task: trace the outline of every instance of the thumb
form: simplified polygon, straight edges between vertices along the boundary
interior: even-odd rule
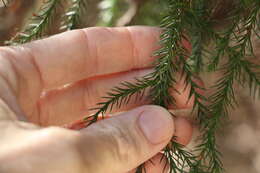
[[[79,142],[79,147],[83,162],[86,167],[86,172],[105,173],[119,173],[126,172],[133,169],[150,158],[152,157],[165,147],[172,137],[174,130],[174,125],[173,120],[169,112],[158,106],[143,106],[128,112],[99,122],[90,126],[84,130],[82,130],[81,140]]]

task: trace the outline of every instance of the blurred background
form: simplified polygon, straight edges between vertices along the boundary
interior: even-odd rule
[[[219,145],[223,154],[224,165],[227,173],[260,173],[260,101],[254,100],[247,94],[248,92],[246,89],[237,87],[238,99],[240,106],[232,112],[231,116],[227,123],[219,133]],[[158,26],[161,19],[161,14],[164,10],[165,6],[162,1],[156,0],[87,0],[87,9],[80,23],[80,27],[103,26],[115,26],[138,25],[143,25]],[[0,0],[0,45],[4,45],[4,42],[10,39],[30,21],[30,18],[39,8],[43,1],[44,0]],[[54,34],[59,32],[60,16],[58,15],[54,19],[52,26],[48,31],[48,35]],[[255,39],[254,45],[258,59],[260,57],[260,44],[259,39]],[[210,85],[210,79],[213,79],[217,76],[210,76],[206,74],[203,79],[206,84]],[[64,13],[63,8],[60,8],[59,14]]]
[[[160,14],[163,10],[164,6],[163,0],[159,3],[159,0],[144,0],[85,0],[87,4],[86,12],[84,14],[85,17],[82,18],[79,27],[102,26],[114,26],[137,25],[159,25],[160,21]],[[0,0],[0,44],[3,45],[4,41],[8,40],[24,27],[30,21],[30,17],[35,14],[41,5],[44,0]],[[52,24],[52,28],[48,32],[49,35],[59,32],[60,18],[61,15],[57,15]],[[64,6],[68,5],[65,0],[61,0],[62,4],[57,13],[60,14],[64,13]]]

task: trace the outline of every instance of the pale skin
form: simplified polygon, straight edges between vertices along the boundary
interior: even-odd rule
[[[168,111],[163,108],[152,105],[147,105],[143,98],[139,101],[133,100],[121,109],[114,109],[113,113],[125,111],[111,118],[103,120],[80,131],[75,131],[62,128],[62,125],[69,123],[91,113],[89,109],[94,107],[96,103],[102,101],[101,97],[113,87],[126,80],[130,81],[137,77],[142,76],[152,71],[153,62],[156,57],[151,56],[152,52],[158,48],[158,42],[160,33],[159,29],[150,27],[124,27],[120,28],[91,28],[67,32],[48,38],[17,47],[0,47],[0,172],[11,173],[62,173],[134,173],[134,169],[145,161],[147,173],[162,173],[166,161],[160,161],[161,156],[159,152],[165,147],[173,135],[177,136],[177,142],[187,145],[192,135],[192,128],[189,122],[183,118],[172,118]],[[180,94],[172,93],[177,102],[177,108],[188,109],[192,107],[192,103],[187,103],[188,90]],[[180,89],[184,87],[180,82],[176,87]],[[146,161],[152,158],[152,163]],[[71,85],[63,87],[66,83]]]

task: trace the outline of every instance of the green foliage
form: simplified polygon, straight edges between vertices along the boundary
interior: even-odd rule
[[[162,31],[160,44],[162,45],[160,49],[154,53],[158,57],[155,63],[153,72],[139,79],[132,83],[128,82],[124,82],[113,89],[104,97],[105,101],[97,104],[96,113],[85,120],[91,123],[95,123],[98,119],[99,114],[103,115],[115,107],[119,107],[128,103],[131,98],[136,97],[137,100],[143,97],[145,91],[149,91],[149,98],[152,104],[160,105],[166,108],[176,104],[175,99],[171,96],[170,91],[175,89],[174,87],[177,82],[180,73],[185,82],[186,88],[190,88],[189,99],[194,97],[194,102],[193,111],[197,113],[197,120],[201,130],[200,143],[194,150],[195,152],[184,149],[185,148],[176,142],[174,137],[164,150],[164,156],[168,161],[170,165],[170,173],[220,173],[224,170],[221,160],[221,154],[218,148],[216,134],[223,124],[223,119],[228,119],[229,110],[237,106],[234,85],[238,84],[244,87],[249,87],[252,96],[260,98],[260,69],[259,65],[253,63],[255,57],[251,39],[253,35],[259,35],[260,18],[259,14],[260,4],[260,0],[166,0],[148,2],[142,7],[139,14],[143,17],[135,19],[133,23],[139,23],[158,24],[156,19],[161,13],[161,25]],[[43,5],[38,14],[33,17],[31,22],[22,34],[17,35],[12,41],[13,45],[27,42],[42,37],[50,25],[53,17],[56,13],[60,1],[56,0],[47,0]],[[70,5],[67,9],[62,21],[62,29],[69,30],[77,28],[83,11],[86,7],[83,0],[69,0]],[[115,25],[116,21],[122,13],[120,2],[117,0],[104,0],[100,25],[109,26]],[[202,72],[220,73],[219,79],[209,88],[203,87],[198,84],[199,77]],[[192,49],[191,51],[184,47],[183,40],[190,42]],[[145,172],[145,166],[141,165],[137,170],[138,173]],[[209,89],[212,91],[210,96],[205,96],[201,93],[206,93]],[[227,5],[227,10],[223,10],[223,4]],[[153,7],[155,7],[147,13],[145,12]],[[163,10],[159,11],[160,6]]]

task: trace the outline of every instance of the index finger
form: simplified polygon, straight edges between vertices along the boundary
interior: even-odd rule
[[[143,27],[129,27],[111,28],[97,27],[63,33],[52,37],[25,45],[25,48],[28,48],[37,67],[42,81],[43,88],[52,88],[77,81],[94,76],[103,75],[143,68],[151,66],[153,61],[152,54],[158,47],[158,41],[160,32],[158,28],[150,27]],[[30,59],[25,57],[25,60]]]

